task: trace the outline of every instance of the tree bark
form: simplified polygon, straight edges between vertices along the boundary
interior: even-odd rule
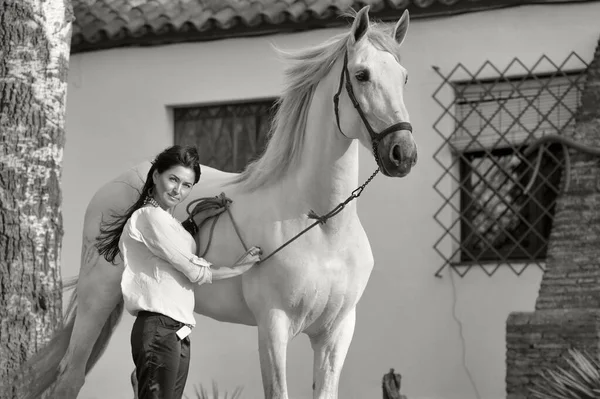
[[[65,113],[72,13],[69,0],[0,0],[0,176],[0,381],[6,381],[7,376],[47,342],[62,322],[62,288],[60,268],[60,255],[63,232],[61,210],[61,164],[65,139]],[[13,393],[0,391],[0,398],[11,398]]]

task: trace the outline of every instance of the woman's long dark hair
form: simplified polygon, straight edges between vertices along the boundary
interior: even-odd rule
[[[108,262],[115,263],[115,258],[120,254],[119,243],[120,238],[126,223],[134,212],[143,206],[146,200],[149,196],[154,185],[152,176],[155,170],[160,174],[173,167],[180,166],[186,167],[192,169],[195,174],[194,185],[198,182],[200,178],[201,172],[198,153],[196,147],[175,145],[166,149],[156,156],[147,175],[145,183],[136,202],[121,215],[112,215],[112,220],[108,222],[102,222],[100,228],[100,234],[97,238],[96,247],[99,252]]]

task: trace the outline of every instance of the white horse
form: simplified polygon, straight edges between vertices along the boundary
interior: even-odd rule
[[[393,27],[370,23],[366,7],[357,13],[350,31],[317,46],[286,55],[291,64],[287,71],[287,87],[282,97],[265,153],[240,174],[230,174],[203,166],[202,178],[188,198],[216,196],[223,192],[233,200],[231,212],[245,241],[262,248],[267,256],[315,220],[306,217],[309,209],[322,216],[342,202],[358,187],[358,143],[373,149],[380,170],[387,176],[404,177],[416,163],[417,151],[403,97],[408,72],[399,64],[399,47],[405,37],[410,21],[406,11]],[[350,203],[326,223],[317,226],[267,260],[241,276],[197,287],[195,312],[222,321],[257,326],[262,377],[265,397],[271,399],[287,399],[286,356],[288,342],[299,333],[308,334],[314,353],[313,398],[337,398],[339,377],[355,328],[355,308],[367,284],[374,262],[370,244],[358,217],[355,201]],[[75,399],[84,383],[85,375],[101,355],[122,313],[123,305],[120,284],[122,265],[113,266],[99,256],[94,246],[102,216],[121,211],[132,205],[150,165],[147,161],[99,189],[87,208],[83,233],[82,268],[76,287],[76,305],[63,329],[50,344],[28,363],[35,378],[23,386],[24,398],[37,399],[52,386],[54,398]],[[231,265],[244,252],[230,218],[225,216],[218,219],[207,259],[217,265]],[[208,229],[201,229],[199,243],[208,241]],[[187,216],[181,208],[176,216],[182,219]]]

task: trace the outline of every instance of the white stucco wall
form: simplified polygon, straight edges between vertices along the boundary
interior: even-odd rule
[[[600,2],[566,6],[528,6],[411,23],[402,61],[411,74],[405,97],[419,147],[419,164],[407,178],[398,181],[378,176],[360,198],[359,210],[375,254],[376,266],[359,308],[356,332],[341,379],[340,397],[346,399],[381,398],[381,376],[392,367],[403,375],[403,392],[411,399],[499,399],[505,397],[505,321],[510,311],[533,309],[541,277],[540,270],[531,267],[519,277],[504,267],[491,278],[476,268],[462,278],[445,272],[443,278],[433,277],[442,260],[431,247],[443,232],[432,218],[442,201],[432,187],[443,171],[431,158],[442,142],[431,127],[442,111],[431,97],[441,82],[432,65],[447,73],[460,61],[472,71],[488,60],[502,68],[515,56],[529,66],[543,54],[561,62],[572,50],[590,62],[599,36]],[[128,167],[151,156],[172,143],[173,130],[167,106],[276,97],[282,88],[283,67],[270,47],[295,48],[318,43],[341,30],[322,30],[304,33],[148,48],[122,49],[75,55],[71,58],[68,94],[67,134],[63,179],[64,209],[63,276],[68,277],[78,273],[83,218],[87,202],[100,185]],[[198,382],[208,385],[213,378],[223,389],[243,385],[246,399],[262,397],[255,329],[200,318],[193,334],[193,357],[187,392]],[[128,375],[133,367],[129,350],[129,333],[133,319],[126,314],[103,358],[88,378],[80,398],[132,398]],[[306,338],[301,335],[290,347],[288,370],[292,398],[311,398],[312,352]],[[376,166],[367,150],[361,153],[361,179],[367,177]]]

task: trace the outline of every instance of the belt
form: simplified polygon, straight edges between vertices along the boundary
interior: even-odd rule
[[[187,326],[191,329],[194,329],[193,325],[187,324],[174,319],[169,316],[166,315],[161,313],[143,310],[142,310],[138,312],[137,316],[140,317],[140,316],[144,317],[155,316],[159,316],[166,317],[176,322],[181,324],[181,326]]]

